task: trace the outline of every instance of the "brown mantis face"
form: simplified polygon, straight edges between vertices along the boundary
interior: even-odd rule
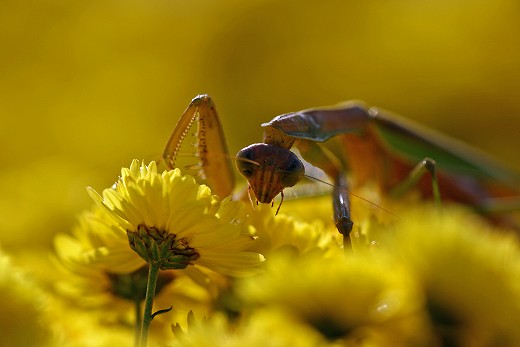
[[[239,171],[248,181],[250,190],[252,190],[257,201],[261,203],[271,203],[276,196],[281,193],[283,198],[283,189],[294,186],[301,178],[304,174],[304,167],[301,161],[294,153],[287,149],[275,145],[262,143],[257,143],[249,146],[238,152],[236,164]]]

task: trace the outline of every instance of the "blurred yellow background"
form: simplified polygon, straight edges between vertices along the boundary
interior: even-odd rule
[[[359,99],[414,119],[484,149],[520,172],[520,119],[520,2],[513,0],[436,0],[295,1],[255,0],[244,1],[114,0],[73,1],[43,0],[39,1],[3,0],[0,4],[0,114],[2,118],[0,141],[2,149],[0,179],[0,245],[11,254],[24,254],[34,249],[49,249],[54,233],[69,230],[79,212],[92,205],[84,187],[90,185],[99,191],[115,182],[121,166],[128,166],[132,158],[157,159],[178,118],[193,97],[201,93],[209,93],[217,104],[232,153],[262,138],[260,124],[281,113],[353,99]]]

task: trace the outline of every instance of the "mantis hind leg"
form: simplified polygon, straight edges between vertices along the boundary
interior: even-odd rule
[[[426,157],[415,166],[410,172],[408,176],[390,191],[390,195],[393,197],[398,198],[416,186],[421,178],[427,173],[431,175],[432,191],[434,201],[437,206],[441,206],[441,197],[437,175],[436,163],[433,159]]]
[[[520,230],[518,223],[518,216],[514,217],[505,214],[520,211],[520,196],[488,197],[483,197],[475,193],[474,189],[462,186],[457,187],[460,188],[459,193],[465,194],[466,198],[473,203],[468,206],[472,206],[475,211],[485,216],[498,225],[515,230]],[[437,173],[437,169],[435,161],[430,158],[425,158],[412,169],[406,178],[402,181],[389,192],[392,197],[398,198],[416,186],[424,175],[429,173],[431,177],[432,193],[435,204],[440,207],[441,205],[441,197]]]

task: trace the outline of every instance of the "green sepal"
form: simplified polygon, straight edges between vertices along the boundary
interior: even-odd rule
[[[133,231],[127,230],[127,234],[130,247],[142,258],[148,263],[152,264],[157,264],[162,270],[175,269],[181,269],[185,268],[191,263],[200,257],[199,253],[193,248],[189,247],[188,241],[182,238],[178,239],[177,235],[154,227],[149,227],[142,224],[137,227],[137,231]]]

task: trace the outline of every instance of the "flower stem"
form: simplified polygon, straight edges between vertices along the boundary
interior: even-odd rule
[[[159,271],[159,264],[156,262],[150,262],[149,267],[145,305],[142,323],[140,339],[140,347],[147,347],[148,334],[151,322],[153,318],[152,311],[153,303]]]

